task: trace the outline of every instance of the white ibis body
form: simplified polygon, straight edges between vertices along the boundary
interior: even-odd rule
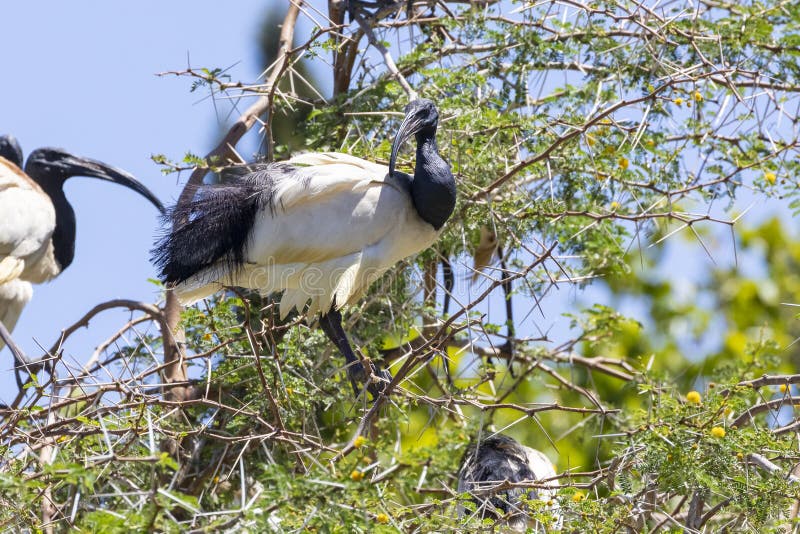
[[[163,207],[153,193],[126,172],[101,162],[76,156],[55,148],[39,148],[28,157],[23,173],[22,166],[22,150],[12,136],[1,136],[0,141],[0,318],[9,331],[14,326],[23,306],[30,298],[32,293],[30,283],[41,283],[52,279],[71,264],[74,256],[76,228],[75,214],[63,191],[63,182],[74,176],[92,177],[116,183],[132,189],[149,200],[162,212]]]
[[[501,434],[496,434],[481,441],[478,447],[474,444],[469,447],[462,461],[458,476],[458,493],[469,492],[472,496],[472,500],[477,506],[476,514],[480,518],[501,519],[511,530],[524,531],[529,527],[538,528],[534,521],[530,521],[521,498],[526,495],[528,500],[533,499],[548,501],[557,493],[554,489],[539,489],[520,487],[513,487],[495,491],[490,491],[504,482],[519,483],[528,483],[546,480],[549,485],[557,486],[557,481],[550,480],[558,476],[551,461],[544,453],[521,444],[509,437]],[[465,511],[462,507],[459,514],[464,515]]]
[[[355,357],[341,325],[340,308],[358,300],[375,280],[399,261],[432,245],[454,209],[456,198],[455,182],[449,166],[438,154],[435,137],[439,114],[431,101],[417,99],[407,106],[405,117],[394,140],[389,167],[340,153],[306,153],[284,162],[230,167],[222,184],[201,187],[192,203],[173,209],[173,230],[154,248],[154,260],[168,286],[173,288],[184,305],[216,292],[224,286],[239,286],[258,290],[265,294],[284,291],[279,306],[282,318],[295,308],[300,312],[309,301],[308,317],[320,313],[320,326],[345,357],[352,380],[364,380],[364,369]],[[397,154],[402,144],[413,135],[418,143],[414,177],[394,170]]]

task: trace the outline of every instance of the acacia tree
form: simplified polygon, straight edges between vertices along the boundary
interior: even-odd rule
[[[241,97],[251,105],[210,154],[178,162],[156,157],[167,171],[192,170],[187,184],[198,184],[208,172],[240,159],[235,145],[249,129],[259,126],[268,160],[296,150],[298,137],[309,151],[337,150],[385,163],[404,102],[417,96],[433,99],[441,112],[440,149],[457,175],[459,206],[436,247],[396,266],[347,317],[347,327],[363,356],[384,362],[395,378],[374,404],[354,398],[333,348],[302,314],[280,323],[272,298],[232,291],[182,312],[167,293],[165,308],[123,300],[99,305],[52,347],[47,368],[32,374],[17,400],[4,411],[0,435],[6,452],[1,477],[4,527],[103,530],[376,530],[443,531],[493,527],[456,488],[457,465],[471,439],[500,430],[544,451],[558,464],[559,478],[524,485],[555,490],[552,502],[531,502],[527,511],[540,527],[574,531],[747,530],[762,532],[792,527],[798,421],[775,410],[795,405],[794,352],[781,350],[797,336],[791,312],[778,303],[800,301],[796,272],[800,248],[777,222],[750,229],[741,228],[741,201],[776,196],[793,202],[797,187],[800,8],[794,2],[528,2],[458,1],[329,3],[326,10],[296,0],[286,6],[277,54],[262,83],[235,83],[213,68],[179,72],[198,87]],[[654,275],[667,247],[684,238],[683,253],[719,258],[712,241],[728,236],[734,261],[710,269],[702,290],[713,305],[678,300],[674,280]],[[81,369],[59,358],[59,346],[93,315],[115,305],[133,309],[132,320],[102,343]],[[644,316],[629,318],[607,304],[556,310],[542,299],[560,287],[582,288],[591,282],[643,303]],[[329,95],[302,76],[298,65],[312,57],[325,66],[333,87]],[[289,139],[281,139],[273,123],[303,104],[312,110]],[[460,284],[449,312],[442,309],[442,259],[454,266]],[[554,341],[536,327],[561,311],[572,314],[572,331]],[[749,279],[735,268],[739,255],[760,257],[768,277]],[[720,346],[691,345],[711,324],[724,325]],[[505,307],[486,304],[510,286],[518,321],[509,321]],[[294,32],[298,17],[308,17],[316,27],[308,36]],[[696,329],[682,335],[675,325],[689,317]],[[770,294],[758,290],[767,278],[774,284]],[[463,288],[463,279],[475,276],[481,281]],[[191,200],[189,187],[178,202]]]

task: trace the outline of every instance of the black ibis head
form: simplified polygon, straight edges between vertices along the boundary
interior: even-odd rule
[[[25,167],[25,173],[43,189],[52,202],[55,210],[56,222],[52,237],[54,256],[60,270],[66,269],[74,259],[76,226],[75,214],[67,200],[63,190],[63,185],[66,180],[74,176],[83,176],[92,177],[119,184],[135,191],[147,199],[163,214],[165,209],[154,194],[127,172],[98,161],[73,155],[59,148],[41,148],[32,152],[28,158]]]
[[[439,117],[438,112],[433,102],[427,99],[415,99],[406,106],[405,111],[406,115],[399,128],[393,143],[390,157],[389,170],[390,175],[394,174],[394,171],[397,155],[401,146],[412,136],[416,136],[418,142],[428,138],[434,138],[436,131]]]
[[[25,165],[25,172],[50,194],[56,189],[61,189],[64,182],[71,177],[80,176],[92,177],[112,182],[126,187],[135,191],[147,199],[163,214],[165,208],[154,194],[127,172],[96,160],[76,156],[57,148],[40,148],[31,153]]]
[[[11,135],[0,136],[0,156],[15,164],[21,169],[23,165],[23,154],[21,146],[15,137]]]

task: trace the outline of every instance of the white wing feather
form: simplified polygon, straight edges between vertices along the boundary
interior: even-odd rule
[[[542,452],[536,449],[521,445],[526,455],[529,467],[534,475],[536,480],[539,481],[550,479],[554,479],[557,475],[555,467],[551,460]],[[556,492],[556,490],[543,488],[536,490],[541,500],[549,501]],[[557,480],[549,480],[548,483],[555,486],[559,484]]]
[[[55,211],[49,197],[15,165],[0,156],[0,284],[20,276],[47,253],[47,248],[55,226]]]

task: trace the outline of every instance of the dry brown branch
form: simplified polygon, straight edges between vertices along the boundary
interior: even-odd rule
[[[784,405],[800,405],[800,398],[796,397],[786,396],[788,397],[776,399],[755,405],[744,412],[731,423],[731,426],[735,427],[739,427],[743,425],[754,421],[754,416],[761,413],[777,409]]]
[[[792,374],[790,375],[764,375],[756,379],[739,382],[735,387],[758,389],[765,386],[776,385],[781,385],[800,384],[800,374]],[[733,389],[725,389],[720,391],[720,396],[729,396],[733,391]]]
[[[395,78],[408,96],[409,100],[414,100],[418,97],[416,92],[411,86],[399,70],[390,53],[386,47],[379,41],[375,35],[373,27],[358,13],[356,19],[362,32],[368,37],[369,43],[380,52],[384,62],[391,77]]]

